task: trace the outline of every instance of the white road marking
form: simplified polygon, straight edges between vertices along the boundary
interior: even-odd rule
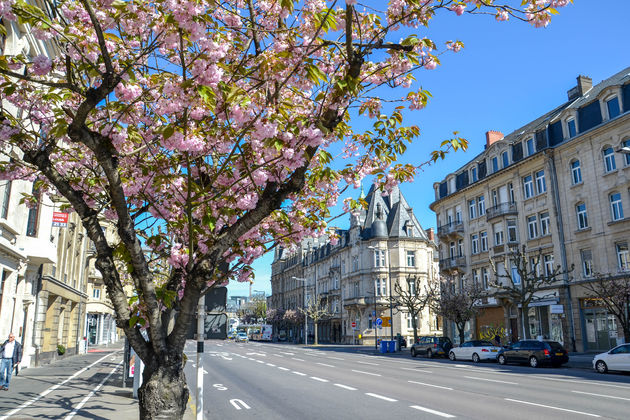
[[[377,366],[380,364],[376,363],[366,362],[360,361],[355,362],[359,364],[363,364]]]
[[[376,398],[391,402],[397,402],[397,400],[392,398],[387,397],[376,394],[371,393],[368,393],[364,394],[375,398]]]
[[[280,367],[279,365],[278,369],[285,371],[289,371],[290,369],[284,367]]]
[[[276,367],[276,365],[271,363],[266,363],[267,366]]]
[[[518,383],[505,381],[489,379],[477,377],[468,376],[464,376],[465,378],[477,380],[484,381],[499,383],[515,385],[518,385]]]
[[[266,363],[264,361],[260,360],[256,360],[257,363],[262,363],[260,364]]]
[[[546,405],[530,402],[518,400],[507,398],[504,399],[508,401],[537,406],[552,409],[584,415],[598,418],[601,417],[600,415],[589,413],[563,408],[552,406]]]
[[[449,390],[453,390],[453,388],[442,386],[425,383],[414,381],[409,380],[408,382],[410,383],[427,386],[432,387]]]
[[[328,356],[329,359],[340,360],[345,360],[342,358],[334,357],[332,356]]]
[[[629,401],[630,401],[630,398],[628,398],[613,396],[602,394],[593,393],[587,392],[577,391],[573,390],[572,392],[582,394],[595,396],[607,398],[624,400]]]
[[[308,374],[296,371],[292,371],[292,373],[293,373],[300,376],[305,376]]]
[[[423,407],[416,405],[410,406],[410,408],[414,408],[414,409],[430,413],[439,416],[447,418],[453,418],[456,416],[442,412]]]
[[[295,354],[296,353],[288,352],[280,352],[287,355],[294,356]]]
[[[246,403],[239,399],[232,399],[228,401],[233,405],[235,409],[240,410],[242,410],[240,405],[244,406],[242,408],[249,409],[250,409],[250,405],[249,407]]]
[[[356,391],[357,389],[346,385],[340,384],[335,383],[334,385],[336,386],[347,390]]]
[[[275,356],[283,358],[281,357],[285,357],[284,356],[279,354],[274,354]]]
[[[359,373],[375,376],[380,376],[378,377],[382,376],[379,374],[368,372],[358,370],[354,370],[354,369],[351,371],[358,373]]]
[[[321,363],[317,362],[316,364],[327,367],[335,367],[335,366],[323,363]]]
[[[254,361],[256,360],[250,357],[248,359],[252,361]]]
[[[0,420],[5,420],[16,413],[29,406],[50,393],[89,369],[95,365],[111,355],[112,354],[107,354],[99,359],[88,366],[78,371],[60,383],[52,386],[39,394],[39,395],[25,402],[5,415],[0,418]]]
[[[103,385],[122,364],[124,362],[122,361],[117,364],[103,380],[84,398],[80,402],[70,414],[65,417],[65,420],[71,420],[77,413],[94,394],[100,390]]]
[[[298,361],[304,362],[306,360],[302,359],[293,357],[292,359]]]
[[[222,384],[213,384],[212,386],[218,390],[220,391],[224,391],[228,389],[227,387],[226,387]]]
[[[410,368],[400,368],[403,370],[407,370],[415,372],[424,373],[432,373],[432,371],[420,369]]]
[[[329,380],[317,377],[311,377],[311,379],[322,382],[329,382]]]
[[[591,385],[603,386],[619,388],[626,389],[630,389],[630,387],[626,386],[616,385],[598,382],[586,381],[577,380],[565,379],[550,377],[542,376],[537,377],[539,378],[547,380],[553,380],[566,382],[579,383]]]

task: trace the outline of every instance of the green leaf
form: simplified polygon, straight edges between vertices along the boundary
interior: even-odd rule
[[[174,133],[175,131],[175,129],[173,125],[169,125],[165,127],[163,131],[163,138],[166,139],[170,138]]]

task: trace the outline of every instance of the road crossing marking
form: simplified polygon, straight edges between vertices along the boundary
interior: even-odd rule
[[[336,384],[333,385],[347,390],[356,391],[357,389],[346,385],[334,383]]]
[[[518,383],[505,381],[489,379],[477,377],[468,376],[464,376],[465,378],[477,380],[484,381],[499,383],[515,385],[518,385]]]
[[[530,405],[558,410],[568,412],[585,415],[587,416],[596,417],[598,418],[601,417],[600,415],[589,413],[563,408],[552,406],[535,403],[531,402],[518,400],[507,398],[504,399],[508,401],[515,402]]]
[[[414,381],[409,380],[408,382],[410,383],[427,386],[432,387],[449,390],[453,390],[453,388],[442,386],[425,383]]]
[[[316,364],[327,367],[332,367],[334,368],[335,366],[323,363],[317,362]]]
[[[379,374],[368,372],[358,370],[354,370],[354,369],[351,371],[358,373],[359,373],[375,376],[380,376],[378,377],[382,376]]]
[[[595,396],[607,398],[624,400],[629,401],[630,401],[630,398],[628,398],[613,396],[602,394],[592,393],[588,392],[578,391],[573,390],[572,392],[582,394]]]
[[[397,400],[392,398],[387,397],[380,395],[372,393],[368,393],[364,394],[375,398],[376,398],[391,402],[397,402]]]
[[[93,395],[101,389],[104,384],[121,365],[122,365],[123,361],[122,361],[117,364],[103,380],[81,401],[69,415],[65,417],[65,420],[71,420],[77,413]]]
[[[426,412],[447,418],[453,418],[456,416],[442,412],[431,409],[424,407],[416,405],[410,406],[410,408],[414,408],[414,409]]]
[[[317,377],[313,377],[315,376],[311,377],[311,379],[322,382],[329,382],[329,380]]]

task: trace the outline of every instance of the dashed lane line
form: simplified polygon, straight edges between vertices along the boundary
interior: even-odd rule
[[[580,391],[573,390],[572,392],[575,393],[588,395],[601,397],[606,398],[623,400],[630,401],[630,398],[628,398],[613,396],[602,394],[593,393]]]
[[[300,372],[296,371],[292,371],[292,373],[293,373],[300,376],[307,376],[307,374],[305,373]]]
[[[369,375],[373,376],[377,376],[379,377],[383,375],[379,374],[368,372],[357,370],[352,369],[353,372]]]
[[[303,359],[292,357],[293,360],[304,362],[305,360]]]
[[[356,391],[358,389],[346,385],[335,383],[334,386],[340,387],[340,388],[352,391]]]
[[[356,363],[361,364],[376,366],[380,366],[379,365],[378,363],[374,363],[361,361],[356,361]]]
[[[317,377],[312,376],[311,379],[321,382],[329,382],[329,380]]]
[[[541,404],[537,403],[507,398],[504,400],[509,401],[523,404],[535,406],[552,409],[584,415],[586,416],[597,417],[597,418],[601,417],[600,415],[584,412],[569,409]]]
[[[432,371],[420,369],[410,368],[401,368],[401,370],[407,370],[420,373],[432,373]]]
[[[335,366],[329,364],[321,363],[319,363],[319,362],[315,364],[320,365],[322,366],[334,368]]]
[[[276,367],[276,365],[271,363],[266,363],[266,365],[272,367]]]
[[[278,369],[285,371],[289,371],[290,369],[284,367],[280,367],[279,365]]]
[[[453,388],[442,386],[431,384],[420,382],[408,380],[409,383],[415,384],[432,387],[449,390],[453,390]]]
[[[365,395],[366,395],[383,400],[391,402],[397,402],[397,400],[395,399],[384,396],[378,394],[370,393],[365,393]]]
[[[409,407],[411,408],[429,413],[442,417],[447,418],[455,418],[455,416],[453,415],[442,412],[424,407],[416,405],[413,405]]]
[[[483,378],[470,376],[463,376],[466,378],[476,380],[505,384],[518,385],[518,383],[513,382],[505,381],[490,379]]]
[[[340,358],[332,356],[328,356],[329,359],[338,360],[345,360],[342,358]]]

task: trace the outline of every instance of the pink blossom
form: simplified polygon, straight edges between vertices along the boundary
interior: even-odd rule
[[[464,12],[466,8],[466,6],[464,5],[458,4],[460,5],[452,5],[450,8],[450,10],[455,12],[457,16],[461,16]]]
[[[51,71],[52,67],[52,61],[46,56],[41,54],[35,57],[34,57],[32,62],[31,71],[34,75],[42,76],[47,74]]]
[[[495,19],[498,21],[507,21],[509,18],[509,14],[507,11],[503,10],[500,11],[496,13]]]

